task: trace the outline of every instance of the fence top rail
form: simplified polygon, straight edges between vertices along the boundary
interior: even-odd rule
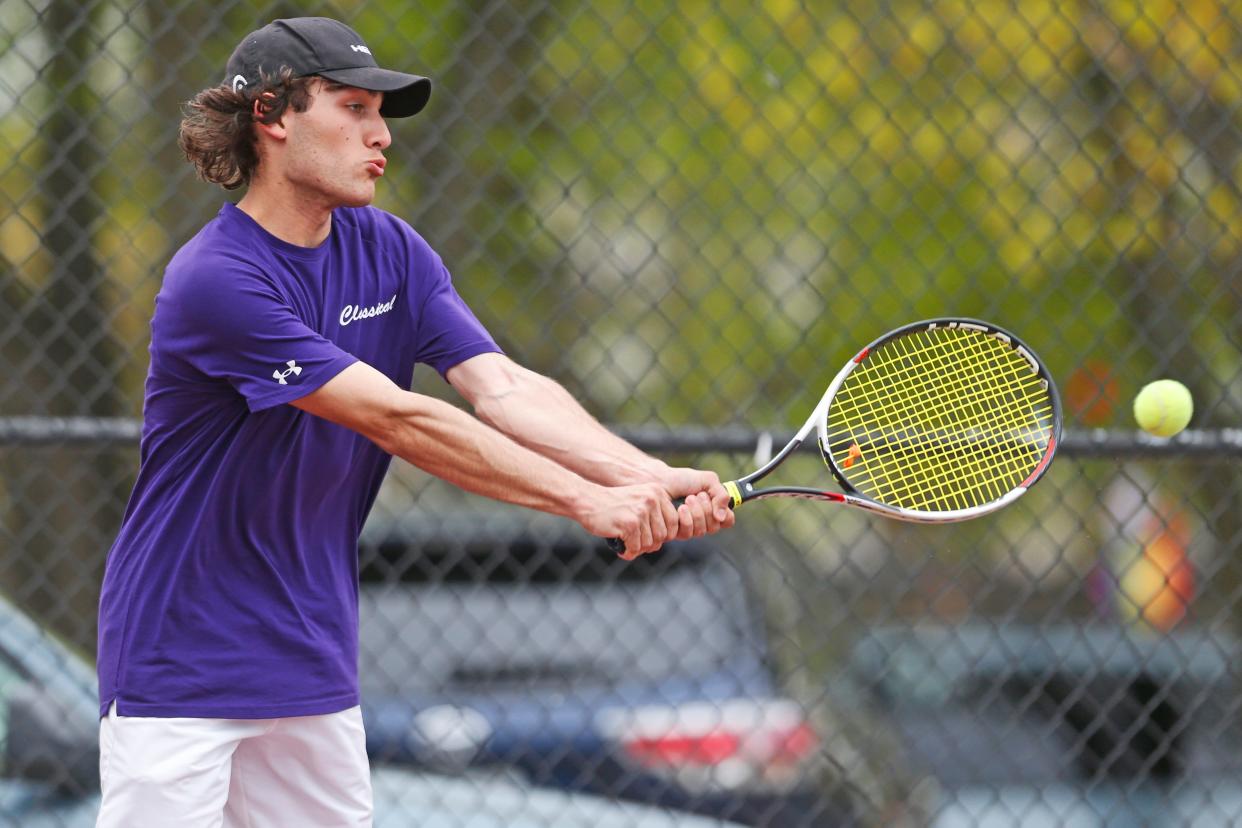
[[[1103,429],[1071,429],[1066,431],[1060,449],[1065,455],[1083,458],[1185,458],[1230,460],[1242,457],[1242,429],[1189,429],[1170,439],[1157,438],[1138,431]],[[0,418],[0,446],[65,445],[115,445],[136,444],[141,437],[142,421],[136,418],[12,416]],[[733,426],[716,428],[700,426],[676,427],[654,426],[613,426],[612,430],[644,450],[677,453],[754,453],[758,447],[766,445],[781,446],[792,437],[792,430],[767,430]],[[807,445],[802,450],[813,453],[815,447]]]

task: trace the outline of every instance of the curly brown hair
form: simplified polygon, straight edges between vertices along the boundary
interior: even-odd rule
[[[263,75],[258,84],[236,90],[226,83],[204,89],[186,104],[179,132],[179,145],[186,158],[194,165],[200,178],[230,190],[249,184],[259,162],[256,133],[253,127],[256,122],[270,124],[279,120],[289,108],[296,112],[305,112],[310,103],[315,76],[295,77],[287,67],[275,76]],[[255,117],[255,101],[261,114]]]

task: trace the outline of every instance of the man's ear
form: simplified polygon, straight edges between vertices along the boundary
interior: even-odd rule
[[[283,140],[288,133],[283,123],[283,118],[270,123],[264,123],[265,111],[263,104],[265,99],[274,98],[273,93],[264,93],[252,103],[252,113],[255,127],[258,132],[276,140]]]

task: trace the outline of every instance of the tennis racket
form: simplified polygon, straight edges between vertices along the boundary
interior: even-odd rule
[[[1055,453],[1062,429],[1060,402],[1052,377],[1033,351],[1012,334],[990,323],[971,319],[940,318],[910,324],[890,332],[865,347],[838,372],[808,420],[785,447],[758,470],[725,484],[733,510],[750,501],[774,497],[808,498],[856,507],[893,519],[919,523],[951,523],[986,515],[1014,502],[1043,476]],[[756,486],[798,449],[815,431],[820,453],[843,491],[795,486]],[[611,539],[610,549],[624,551],[620,539]]]

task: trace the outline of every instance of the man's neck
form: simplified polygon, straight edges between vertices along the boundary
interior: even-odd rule
[[[283,187],[269,185],[255,178],[237,206],[270,234],[290,244],[310,248],[317,247],[326,240],[331,230],[332,213],[330,207],[298,196],[285,181]]]

